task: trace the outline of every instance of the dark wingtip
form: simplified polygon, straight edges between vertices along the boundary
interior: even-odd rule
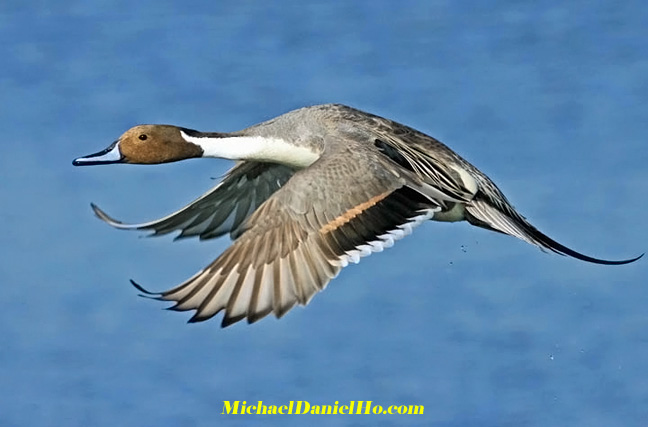
[[[266,309],[266,310],[248,313],[247,318],[247,322],[248,324],[252,324],[257,322],[272,312],[272,308],[270,307]]]
[[[196,313],[189,319],[187,321],[188,324],[198,323],[204,321],[208,319],[209,318],[204,318],[199,316],[198,313]]]
[[[225,328],[245,318],[247,316],[244,314],[236,316],[234,316],[230,317],[226,315],[223,317],[221,324],[221,328]]]
[[[118,225],[122,224],[122,222],[114,219],[107,214],[95,204],[91,203],[90,205],[95,215],[96,216],[103,221],[106,222],[111,225]]]
[[[132,279],[130,279],[130,281],[131,285],[135,287],[140,293],[140,296],[152,299],[161,299],[160,296],[162,294],[158,293],[149,291],[140,285]]]

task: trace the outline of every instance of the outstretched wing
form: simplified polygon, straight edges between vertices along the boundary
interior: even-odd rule
[[[344,171],[344,179],[336,175],[340,169],[330,165],[340,159],[330,158],[320,160],[308,168],[295,173],[294,177],[264,203],[246,222],[244,233],[214,262],[178,287],[153,295],[136,284],[140,290],[159,299],[176,302],[172,309],[180,311],[196,310],[191,322],[203,321],[224,310],[223,327],[245,318],[252,323],[272,312],[279,318],[297,303],[304,305],[350,262],[358,262],[361,257],[381,250],[411,232],[413,227],[430,218],[439,207],[417,191],[407,186],[402,179],[380,168],[359,168]]]
[[[250,215],[294,174],[295,170],[287,166],[277,164],[245,161],[239,163],[228,172],[221,183],[202,196],[181,209],[163,218],[149,222],[137,224],[126,224],[112,218],[92,203],[92,208],[98,217],[112,226],[120,229],[153,231],[151,235],[162,235],[181,230],[177,238],[199,236],[201,240],[219,237],[229,232],[232,238],[239,237],[241,226]]]

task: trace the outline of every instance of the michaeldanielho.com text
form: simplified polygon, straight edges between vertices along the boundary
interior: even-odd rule
[[[249,404],[245,401],[224,401],[223,409],[221,414],[234,415],[240,414],[255,415],[275,414],[282,415],[318,414],[331,415],[362,415],[379,414],[418,415],[424,413],[424,405],[393,405],[385,406],[374,404],[373,401],[350,401],[349,404],[341,405],[337,401],[332,405],[314,405],[307,401],[291,401],[285,405],[265,405],[263,401],[259,401],[255,404]]]

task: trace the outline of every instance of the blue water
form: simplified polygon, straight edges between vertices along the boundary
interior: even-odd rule
[[[218,160],[195,160],[155,167],[137,166],[71,167],[72,158],[101,150],[136,123],[171,123],[203,130],[233,131],[307,104],[341,102],[401,121],[440,138],[495,179],[520,211],[549,235],[592,256],[626,258],[647,250],[648,170],[648,7],[641,1],[505,2],[285,1],[278,5],[269,2],[93,1],[62,0],[54,2],[5,1],[0,6],[1,237],[0,242],[0,420],[2,426],[118,426],[305,425],[564,426],[643,426],[648,422],[648,260],[621,267],[597,266],[542,252],[515,239],[460,224],[428,223],[391,249],[347,269],[305,309],[295,308],[279,321],[270,318],[221,330],[218,320],[187,326],[188,314],[162,311],[163,304],[138,298],[127,280],[133,278],[151,289],[168,289],[213,260],[229,242],[138,238],[136,233],[117,232],[92,216],[90,201],[127,222],[152,219],[172,211],[206,191],[232,164]],[[280,405],[301,399],[317,405],[368,399],[379,405],[425,404],[424,416],[221,416],[224,399]]]

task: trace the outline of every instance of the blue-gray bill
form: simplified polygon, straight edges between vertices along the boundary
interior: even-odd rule
[[[73,166],[82,166],[95,165],[119,163],[123,162],[123,157],[119,149],[118,143],[118,139],[117,141],[113,142],[109,147],[97,153],[75,159],[73,161]]]

